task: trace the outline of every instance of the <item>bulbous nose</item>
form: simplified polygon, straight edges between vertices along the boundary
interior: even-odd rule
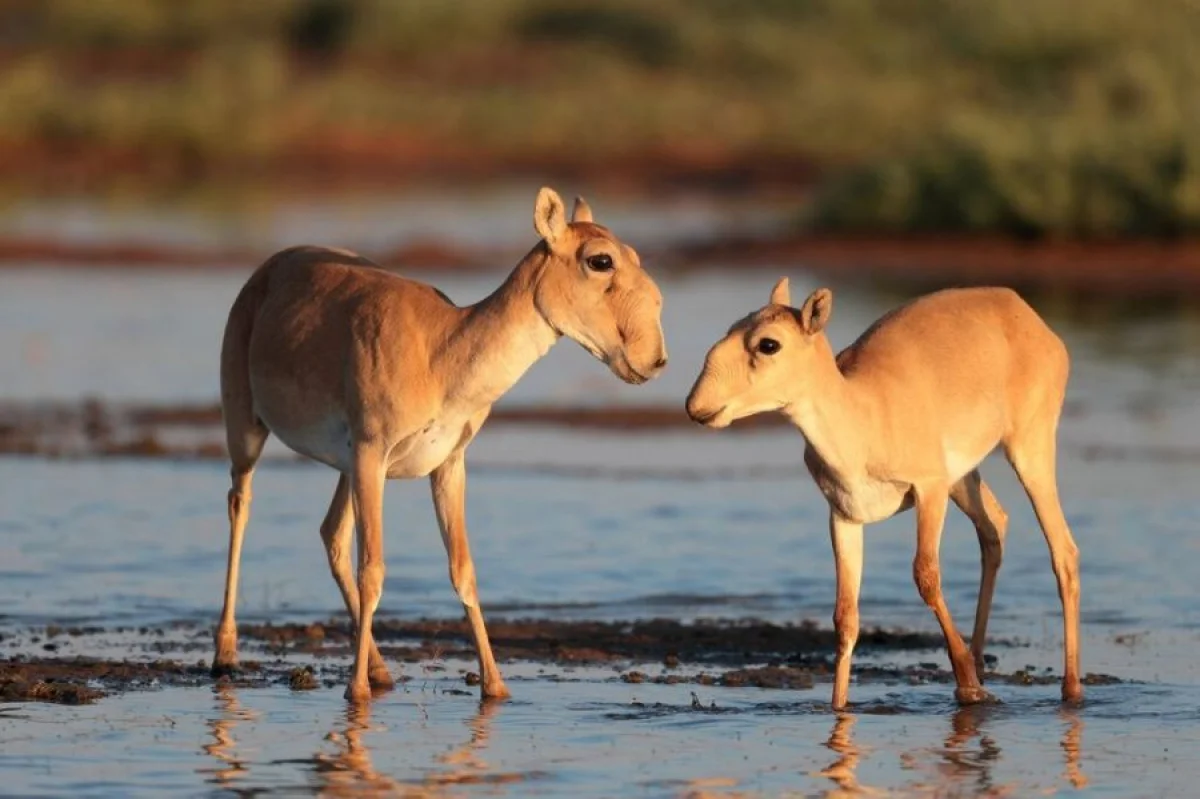
[[[663,357],[659,358],[654,365],[654,369],[657,371],[661,371],[663,369],[667,366],[668,360],[665,354]]]

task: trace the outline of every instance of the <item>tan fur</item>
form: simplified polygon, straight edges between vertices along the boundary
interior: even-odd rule
[[[830,525],[837,569],[838,595],[834,618],[839,637],[833,705],[846,705],[852,651],[858,636],[858,597],[862,571],[862,527],[916,505],[919,536],[913,576],[923,600],[932,608],[944,632],[958,687],[955,695],[965,704],[988,697],[980,685],[986,627],[1008,519],[976,467],[995,448],[1001,445],[1031,499],[1048,543],[1064,609],[1065,644],[1064,700],[1081,699],[1078,642],[1078,553],[1059,503],[1055,466],[1056,432],[1068,378],[1069,360],[1064,344],[1016,293],[1003,288],[950,289],[924,296],[885,315],[835,358],[824,331],[832,310],[832,294],[824,289],[814,292],[800,309],[791,308],[786,278],[772,290],[770,304],[735,324],[711,350],[686,402],[690,417],[715,428],[756,413],[780,411],[789,417],[806,438],[805,463],[831,508]],[[941,592],[938,550],[948,498],[974,522],[981,546],[982,577],[970,653],[956,631]],[[773,355],[761,352],[765,338],[779,343]]]
[[[437,518],[448,555],[451,579],[470,620],[480,660],[483,694],[494,697],[508,695],[492,655],[476,594],[476,579],[465,527],[465,451],[497,399],[563,335],[574,339],[628,383],[642,383],[666,367],[659,289],[642,268],[636,252],[592,220],[591,208],[577,199],[575,221],[566,222],[562,200],[551,189],[540,190],[533,223],[541,239],[494,293],[474,306],[459,308],[434,288],[376,268],[370,261],[345,250],[297,246],[272,256],[251,276],[231,308],[222,349],[220,388],[234,483],[229,495],[231,537],[225,599],[213,668],[218,673],[236,664],[235,608],[241,544],[251,501],[251,476],[268,435],[273,432],[289,447],[342,473],[321,531],[332,571],[357,629],[357,655],[348,697],[357,700],[369,696],[369,686],[390,687],[392,679],[371,637],[371,620],[383,586],[382,491],[385,478],[430,477]],[[350,535],[357,521],[359,557],[356,586],[350,567]],[[612,268],[602,272],[590,267],[599,255],[611,259]]]

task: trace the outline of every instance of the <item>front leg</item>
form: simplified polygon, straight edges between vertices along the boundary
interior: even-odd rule
[[[437,518],[448,557],[451,582],[463,605],[469,620],[479,659],[482,697],[487,698],[507,698],[510,694],[502,679],[492,651],[478,599],[475,569],[470,552],[465,517],[465,498],[466,482],[465,449],[459,449],[431,474],[431,488]]]
[[[863,565],[863,528],[861,524],[852,523],[839,518],[835,511],[830,514],[830,528],[836,568],[837,596],[833,619],[838,640],[832,705],[835,710],[842,710],[847,704],[852,655],[859,633],[859,614],[858,607]]]

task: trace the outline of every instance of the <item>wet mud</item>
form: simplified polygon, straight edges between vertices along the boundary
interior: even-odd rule
[[[995,236],[945,236],[831,235],[784,229],[769,233],[686,239],[640,249],[663,273],[682,274],[719,267],[724,270],[776,269],[780,264],[796,263],[814,274],[844,281],[871,281],[873,285],[891,284],[913,293],[953,285],[1007,285],[1030,293],[1065,293],[1080,299],[1184,302],[1200,297],[1200,240],[1025,241]],[[0,237],[0,268],[26,267],[31,263],[51,263],[79,268],[211,269],[220,268],[249,272],[269,254],[253,250],[128,242],[72,242],[48,238]],[[438,272],[494,272],[498,246],[464,246],[459,242],[434,238],[417,238],[382,250],[363,253],[385,268],[402,270],[416,268]]]
[[[0,402],[0,455],[33,455],[52,458],[158,458],[176,460],[226,460],[226,452],[220,406],[214,403],[148,404],[104,402],[95,398],[74,402]],[[706,432],[689,419],[681,406],[624,404],[609,406],[530,405],[495,408],[488,420],[489,427],[534,427],[635,434],[669,432],[702,434]],[[1142,461],[1158,463],[1200,464],[1200,450],[1193,447],[1144,444],[1109,444],[1087,443],[1075,446],[1075,454],[1085,461]],[[736,421],[729,431],[750,432],[789,427],[790,422],[779,414],[764,414]],[[599,467],[576,467],[580,476],[645,477],[638,469],[611,470]],[[1073,400],[1064,407],[1064,417],[1077,419],[1088,416],[1092,409],[1085,403]],[[722,477],[721,468],[707,468],[691,476]],[[305,461],[302,456],[291,454],[266,457],[295,462]],[[570,469],[556,463],[550,471],[561,475]],[[754,477],[772,473],[768,466],[755,471]],[[692,473],[680,468],[675,476],[685,479]]]
[[[39,455],[50,457],[140,457],[197,460],[223,460],[226,456],[220,406],[216,404],[148,405],[106,403],[92,398],[78,402],[0,403],[0,454]],[[489,418],[489,426],[536,426],[621,432],[699,429],[679,406],[595,407],[534,406],[495,409]],[[786,419],[766,415],[738,422],[737,429],[744,430],[783,426]]]
[[[91,703],[112,693],[165,687],[225,684],[247,687],[286,686],[297,692],[344,684],[349,674],[352,636],[348,624],[332,621],[307,624],[246,624],[239,628],[243,658],[236,668],[215,678],[210,671],[211,629],[186,622],[156,628],[41,628],[5,635],[4,645],[11,653],[0,659],[0,702],[35,701],[74,704]],[[498,620],[489,624],[494,649],[500,662],[537,664],[539,678],[568,681],[579,667],[599,667],[622,682],[807,690],[832,679],[833,631],[810,621],[788,626],[758,621],[700,621],[692,623],[656,619],[630,622],[522,620]],[[478,675],[469,669],[476,658],[464,620],[377,620],[374,631],[382,654],[389,662],[419,665],[420,674],[459,675],[463,694],[478,684]],[[953,674],[940,664],[942,641],[939,635],[879,628],[863,631],[857,651],[861,659],[896,656],[896,666],[867,662],[855,669],[857,680],[900,685],[953,682]],[[1047,685],[1059,681],[1054,673],[1029,667],[1008,673],[988,671],[986,681],[1014,685]],[[1108,675],[1088,674],[1087,684],[1111,684],[1121,680]],[[940,662],[913,661],[915,653],[926,653]],[[1016,647],[1020,642],[997,639],[991,646]],[[100,650],[109,656],[70,655]],[[397,673],[400,684],[414,678]]]

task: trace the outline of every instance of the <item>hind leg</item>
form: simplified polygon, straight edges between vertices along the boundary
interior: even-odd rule
[[[1082,700],[1083,692],[1080,677],[1079,634],[1079,603],[1080,599],[1079,550],[1073,538],[1061,507],[1056,481],[1056,443],[1055,436],[1056,418],[1033,426],[1005,444],[1008,458],[1029,496],[1048,545],[1063,609],[1064,623],[1064,671],[1062,694],[1064,701],[1076,702]]]
[[[998,571],[1001,565],[1008,518],[1005,512],[977,470],[973,470],[951,488],[950,495],[955,504],[972,522],[976,529],[981,551],[981,579],[973,633],[970,647],[980,681],[985,673],[984,654],[987,628]]]
[[[321,537],[326,550],[332,575],[342,595],[352,621],[353,629],[357,632],[360,609],[359,593],[355,583],[350,560],[351,546],[353,541],[354,519],[349,479],[343,474],[339,479],[336,490],[321,528]],[[394,682],[375,642],[371,641],[369,653],[368,678],[372,688],[384,689],[394,687]]]
[[[917,534],[917,552],[913,562],[913,576],[921,597],[933,612],[943,632],[957,687],[954,695],[961,705],[987,701],[991,698],[982,687],[971,655],[954,624],[941,588],[940,561],[939,548],[948,501],[948,488],[944,486],[916,486]]]
[[[227,438],[232,465],[231,469],[232,487],[228,494],[228,513],[230,524],[230,538],[223,609],[215,639],[216,651],[211,671],[215,677],[231,672],[237,665],[237,634],[235,617],[241,550],[252,497],[251,486],[254,468],[261,454],[270,431],[256,418],[245,425],[236,424],[227,418]]]

